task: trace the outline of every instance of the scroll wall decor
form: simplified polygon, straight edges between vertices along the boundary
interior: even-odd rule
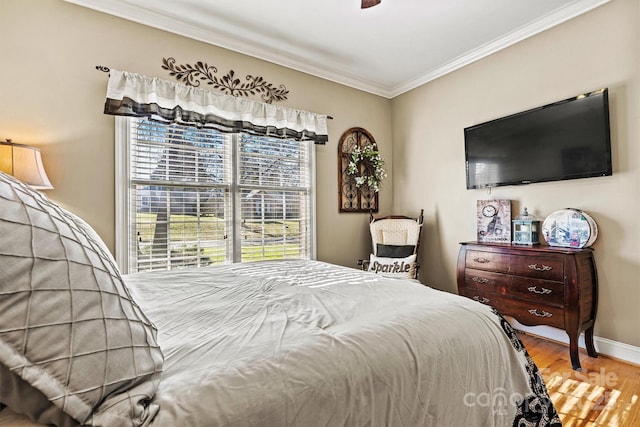
[[[375,175],[382,161],[378,153],[377,145],[373,137],[366,129],[355,127],[344,132],[340,139],[338,146],[338,154],[339,212],[378,212],[378,182],[386,175],[382,169],[382,175],[377,176],[375,185],[369,185],[367,176]],[[372,162],[361,153],[373,153],[377,158]]]
[[[282,84],[276,86],[266,81],[260,76],[247,75],[244,82],[239,78],[235,76],[235,72],[232,69],[223,76],[219,77],[215,75],[218,71],[215,66],[211,66],[204,62],[199,61],[192,65],[188,64],[181,65],[176,63],[174,58],[171,57],[162,59],[162,68],[169,71],[170,75],[176,77],[177,80],[189,85],[196,87],[200,86],[202,80],[212,87],[232,96],[242,96],[247,97],[251,95],[259,95],[264,102],[269,103],[278,102],[286,100],[289,92],[286,87]]]

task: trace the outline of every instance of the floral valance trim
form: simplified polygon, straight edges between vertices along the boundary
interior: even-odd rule
[[[318,144],[324,144],[328,141],[327,128],[327,116],[222,94],[215,93],[202,89],[128,72],[111,69],[105,104],[105,114],[142,117],[162,121],[215,129],[224,132],[242,132],[256,135],[299,140],[311,140]]]

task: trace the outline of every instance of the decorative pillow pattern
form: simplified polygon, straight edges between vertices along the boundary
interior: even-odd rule
[[[149,403],[158,386],[163,359],[156,337],[157,331],[130,295],[110,254],[95,232],[85,223],[50,201],[45,196],[6,174],[0,173],[0,322],[0,372],[3,376],[0,401],[42,423],[68,424],[73,421],[87,425],[132,426],[147,423],[159,408]],[[24,401],[39,402],[27,406]]]
[[[387,277],[400,278],[408,278],[413,279],[415,276],[415,272],[416,254],[403,258],[391,258],[379,257],[371,253],[370,257],[369,270]]]
[[[413,245],[387,245],[378,243],[376,246],[376,254],[378,257],[399,258],[404,258],[414,254],[416,247]]]

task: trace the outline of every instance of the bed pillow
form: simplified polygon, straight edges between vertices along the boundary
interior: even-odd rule
[[[376,246],[376,254],[378,257],[397,258],[404,258],[414,254],[415,250],[415,245],[387,245],[378,243]]]
[[[158,409],[151,401],[159,382],[163,359],[156,337],[156,329],[132,298],[108,250],[88,224],[48,200],[46,196],[6,174],[0,173],[0,294],[0,375],[2,379],[0,401],[16,411],[24,413],[37,422],[48,424],[119,425],[133,426],[148,423]]]
[[[388,277],[399,278],[408,278],[413,279],[415,275],[416,254],[403,258],[391,258],[381,257],[371,254],[370,256],[369,271]]]
[[[70,219],[74,222],[86,233],[88,237],[95,245],[95,249],[100,252],[100,254],[106,258],[115,271],[120,272],[115,259],[102,239],[94,229],[85,221],[81,218],[69,211],[63,211],[68,215]]]

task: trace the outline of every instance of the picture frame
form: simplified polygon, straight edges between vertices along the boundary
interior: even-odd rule
[[[477,241],[481,243],[502,243],[506,244],[511,242],[511,200],[505,199],[492,199],[488,200],[477,200],[477,209],[476,213],[477,223]]]

